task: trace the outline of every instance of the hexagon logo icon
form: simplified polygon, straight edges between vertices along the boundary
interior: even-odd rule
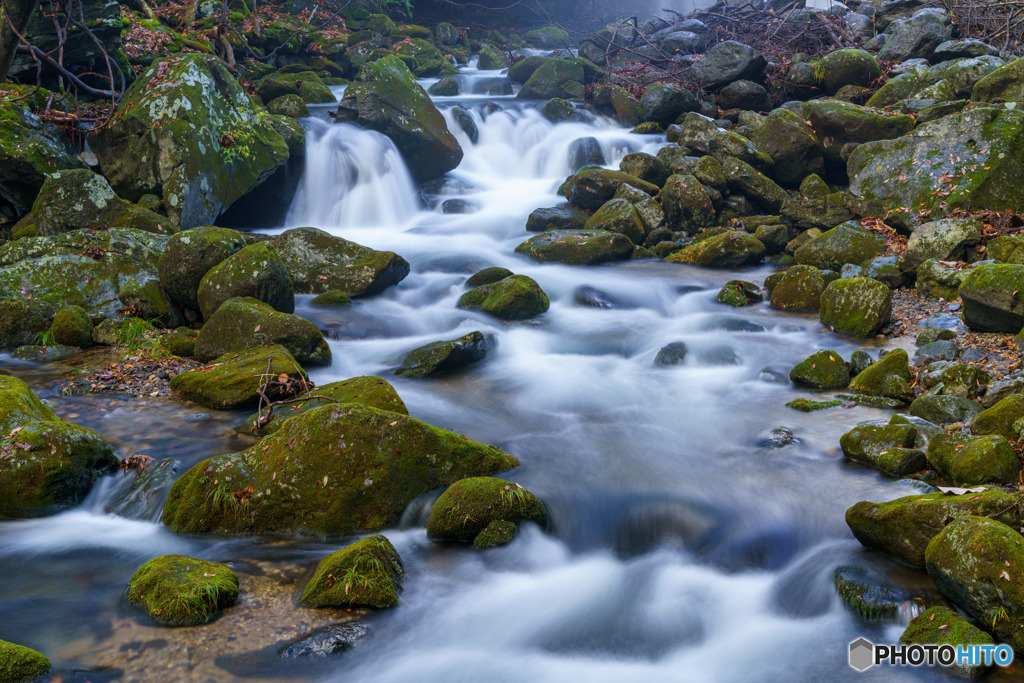
[[[873,643],[862,637],[850,643],[849,648],[849,665],[861,673],[874,665],[874,648]]]

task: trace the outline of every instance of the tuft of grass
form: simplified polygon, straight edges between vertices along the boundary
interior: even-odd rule
[[[168,625],[185,626],[196,625],[208,622],[215,612],[234,603],[239,595],[239,581],[237,576],[228,566],[181,555],[168,555],[152,559],[138,569],[129,582],[126,595],[129,602],[143,606],[155,621]]]
[[[48,330],[47,331],[35,333],[33,339],[36,345],[44,347],[54,346],[57,345],[53,333]]]

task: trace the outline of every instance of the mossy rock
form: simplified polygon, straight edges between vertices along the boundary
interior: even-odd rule
[[[838,400],[818,401],[801,398],[786,402],[785,406],[804,412],[813,412],[830,409],[842,405],[842,401]]]
[[[283,232],[274,241],[274,247],[288,271],[297,293],[319,294],[328,291],[338,291],[354,298],[375,295],[404,279],[410,271],[409,262],[393,252],[374,250],[314,228],[298,228]]]
[[[777,182],[793,187],[812,174],[820,174],[824,172],[824,160],[821,146],[811,127],[802,117],[786,109],[780,108],[771,112],[760,127],[751,136],[751,142],[770,157],[773,162],[772,176]]]
[[[544,523],[545,511],[543,504],[531,493],[517,484],[493,477],[474,477],[453,483],[434,504],[427,522],[427,534],[432,540],[470,543],[494,521]]]
[[[795,385],[817,389],[844,389],[849,385],[850,376],[847,364],[835,350],[826,349],[815,353],[796,365],[790,372],[790,379]]]
[[[434,342],[414,349],[405,356],[399,368],[395,369],[395,374],[411,378],[417,378],[449,374],[463,369],[484,359],[489,349],[493,344],[493,338],[476,330],[455,340]]]
[[[887,140],[904,136],[914,128],[915,121],[912,116],[899,114],[891,115],[881,111],[856,105],[837,99],[817,99],[803,104],[802,115],[811,125],[822,144],[827,166],[838,171],[844,167],[844,156],[851,147],[874,141]]]
[[[553,98],[580,99],[585,75],[583,66],[574,61],[558,59],[549,59],[539,66],[530,76],[516,97],[523,99],[538,99],[545,100]]]
[[[527,240],[516,247],[515,251],[541,262],[555,262],[573,265],[594,265],[607,262],[629,259],[633,254],[634,244],[624,235],[605,231],[589,230],[549,230]]]
[[[343,292],[331,290],[321,293],[312,298],[309,303],[311,306],[324,308],[343,307],[351,304],[351,298]]]
[[[911,384],[914,378],[909,366],[909,358],[907,352],[903,349],[894,349],[852,379],[849,386],[850,390],[857,393],[894,399],[908,404],[915,398]]]
[[[844,264],[850,263],[858,265],[869,259],[882,254],[885,249],[885,240],[883,236],[865,230],[854,220],[839,225],[811,240],[795,251],[794,256],[799,264],[812,265],[820,269],[840,270]]]
[[[549,57],[537,56],[530,56],[516,62],[509,67],[508,76],[511,80],[517,83],[525,84],[537,69],[551,59]]]
[[[817,312],[820,307],[821,296],[826,287],[826,283],[819,270],[813,266],[799,265],[791,267],[779,275],[773,284],[770,291],[770,306],[775,309],[796,312]]]
[[[643,223],[632,204],[624,199],[614,198],[602,205],[586,222],[584,228],[588,230],[602,230],[621,234],[628,238],[634,245],[643,244],[646,234]],[[623,185],[620,189],[627,186]]]
[[[1024,58],[1019,58],[995,70],[979,80],[974,84],[971,99],[978,102],[995,103],[1024,103]]]
[[[230,299],[222,304],[204,324],[195,341],[194,357],[201,362],[208,362],[227,354],[265,346],[281,345],[303,366],[325,366],[331,364],[332,356],[330,348],[316,324],[298,316],[277,312],[269,305],[250,297]]]
[[[177,231],[177,226],[169,219],[118,197],[104,177],[85,169],[62,170],[51,174],[43,184],[32,208],[32,212],[38,235],[51,236],[82,228],[100,229],[112,227],[129,228],[160,234],[172,234]]]
[[[555,26],[544,26],[527,32],[522,36],[526,43],[535,48],[542,49],[555,49],[566,46],[569,36],[566,30]]]
[[[929,575],[942,592],[954,603],[966,607],[982,623],[990,627],[995,638],[1012,646],[1017,653],[1024,652],[1024,588],[1017,579],[1024,573],[1024,552],[1019,531],[1019,519],[1011,520],[1012,527],[1000,521],[979,516],[964,516],[950,522],[928,544],[926,552],[926,568]]]
[[[298,94],[286,94],[275,98],[267,104],[267,109],[270,114],[285,116],[292,118],[304,118],[309,116],[309,110],[306,103]]]
[[[76,306],[68,306],[57,312],[49,330],[56,343],[67,346],[85,348],[92,345],[92,338],[93,324],[92,320],[83,308]]]
[[[931,394],[969,398],[977,397],[983,388],[990,384],[991,378],[984,369],[976,365],[953,363],[944,363],[942,367],[930,366],[929,370],[921,379],[921,384],[928,389]]]
[[[513,540],[517,532],[517,525],[513,522],[505,520],[493,520],[473,539],[472,547],[476,549],[487,549],[508,544]]]
[[[268,112],[244,91],[222,61],[213,55],[189,53],[154,61],[124,93],[109,125],[89,139],[114,190],[125,199],[136,200],[143,194],[161,195],[171,221],[185,228],[211,224],[227,207],[260,184],[290,157],[286,141],[273,125]]]
[[[959,295],[963,303],[963,322],[974,331],[983,332],[1006,332],[1015,333],[1024,327],[1024,265],[1006,264],[979,265],[971,271],[960,286]]]
[[[821,74],[821,84],[829,94],[834,94],[844,86],[853,85],[865,87],[870,86],[881,74],[881,69],[875,57],[865,50],[848,48],[834,51],[826,55],[814,63],[815,72]]]
[[[485,285],[493,284],[515,274],[506,268],[496,266],[492,266],[481,270],[471,276],[467,279],[465,284],[467,288],[473,288]]]
[[[959,396],[925,394],[914,400],[909,407],[910,414],[936,424],[944,424],[956,422],[968,422],[975,416],[982,411],[982,407],[976,402]]]
[[[661,193],[661,201],[667,227],[673,231],[682,231],[692,235],[716,224],[716,216],[712,202],[699,180],[693,175],[684,175],[674,174],[667,179]]]
[[[1010,264],[1024,265],[1024,237],[1020,236],[1000,236],[988,241],[987,245],[986,257],[998,262]]]
[[[0,681],[7,683],[25,683],[39,679],[50,673],[51,667],[49,660],[42,654],[30,648],[0,640]]]
[[[689,264],[712,268],[734,268],[755,265],[764,259],[765,247],[749,233],[736,231],[728,231],[684,247],[668,256],[666,262]]]
[[[658,194],[660,188],[637,177],[620,171],[615,171],[599,168],[589,168],[576,173],[568,179],[565,185],[565,196],[573,205],[586,210],[595,211],[608,201],[614,198],[616,192],[621,185],[628,184],[652,196]]]
[[[163,514],[163,522],[177,533],[299,533],[333,536],[378,530],[398,523],[404,510],[416,497],[465,477],[487,475],[518,466],[518,460],[501,450],[431,426],[407,416],[355,404],[342,404],[317,407],[283,423],[278,431],[244,452],[213,457],[194,466],[173,484]],[[255,490],[243,511],[234,505],[218,506],[212,502],[214,490],[240,491],[249,485]]]
[[[359,608],[382,609],[397,606],[404,570],[399,555],[388,539],[381,535],[375,535],[356,542],[323,558],[318,565],[313,577],[307,582],[298,604],[308,607]]]
[[[1018,393],[1005,397],[973,418],[970,425],[973,433],[984,435],[998,435],[1009,440],[1017,440],[1019,436],[1013,426],[1019,419],[1024,418],[1024,394]]]
[[[954,646],[991,645],[996,644],[991,636],[973,625],[962,616],[947,607],[935,606],[927,609],[913,619],[898,640],[904,645],[950,645]],[[955,668],[967,677],[981,677],[985,672],[987,667],[980,665],[956,664]]]
[[[867,277],[849,279],[841,279],[831,282],[821,294],[819,315],[821,323],[832,328],[837,332],[859,337],[872,337],[890,322],[892,310],[891,294],[889,288],[877,280]]]
[[[161,345],[165,349],[172,355],[177,357],[184,358],[193,356],[196,342],[195,338],[176,331],[160,336],[159,341]]]
[[[836,591],[847,607],[864,620],[869,621],[889,620],[898,616],[902,606],[906,601],[906,597],[896,590],[886,585],[871,572],[859,567],[841,566],[836,568],[833,574],[833,581]]]
[[[524,275],[513,275],[495,283],[478,287],[468,291],[460,297],[458,305],[461,309],[480,310],[493,316],[505,320],[523,320],[535,317],[547,311],[550,305],[548,297],[534,280]]]
[[[886,425],[861,425],[843,435],[839,441],[845,457],[878,470],[887,476],[901,478],[927,468],[927,461],[924,452],[913,448],[917,437],[917,429],[914,425],[892,422]]]
[[[1021,464],[1009,442],[1001,436],[971,436],[960,433],[944,433],[932,437],[929,441],[927,454],[928,462],[953,485],[968,487],[990,483],[1006,485],[1017,485],[1021,470]]]
[[[133,316],[123,317],[109,318],[102,321],[93,328],[92,338],[95,344],[110,346],[123,346],[148,333],[155,329],[151,323]]]
[[[486,45],[479,51],[477,67],[481,70],[499,70],[508,67],[508,60],[504,55],[492,46]]]
[[[287,406],[277,406],[269,421],[261,427],[257,427],[258,418],[262,417],[266,420],[266,414],[251,416],[246,423],[248,431],[264,435],[276,432],[285,421],[313,409],[326,405],[355,403],[385,411],[408,415],[408,409],[394,388],[384,379],[371,376],[360,376],[316,387],[291,399]]]
[[[264,243],[256,243],[243,248],[209,270],[201,279],[197,293],[199,308],[205,319],[209,319],[225,301],[238,297],[253,297],[284,313],[292,313],[295,309],[293,280],[274,247]]]
[[[141,281],[133,281],[124,286],[119,293],[118,297],[122,304],[137,317],[154,322],[164,327],[178,327],[184,322],[184,318],[177,304],[171,301],[158,280],[154,278],[148,278]]]
[[[10,349],[25,345],[35,344],[37,336],[48,331],[52,323],[52,318],[57,308],[52,303],[36,300],[11,299],[0,301],[0,349]]]
[[[855,536],[865,547],[883,552],[914,567],[924,567],[926,547],[951,519],[972,515],[991,516],[1002,523],[1019,526],[1020,520],[1015,497],[1001,491],[992,490],[968,495],[954,495],[945,493],[915,494],[884,503],[859,502],[848,509],[845,516],[847,524]]]
[[[717,302],[729,305],[735,307],[741,307],[764,301],[764,296],[760,287],[752,283],[740,280],[731,280],[725,284],[716,297]]]
[[[183,555],[165,555],[150,560],[141,566],[131,577],[126,593],[129,602],[144,607],[151,618],[160,624],[172,626],[195,626],[209,622],[217,612],[234,604],[239,595],[239,580],[237,574],[226,565]]]
[[[446,77],[441,79],[436,83],[432,85],[428,88],[428,93],[433,96],[438,97],[453,97],[460,94],[460,88],[459,83],[454,77]]]
[[[265,346],[238,353],[226,354],[205,367],[180,373],[171,379],[170,388],[176,395],[214,409],[229,409],[255,406],[261,400],[257,390],[265,383],[284,375],[291,379],[305,379],[305,375],[292,355],[283,346]],[[282,397],[280,387],[269,387],[267,396],[272,400]]]
[[[159,280],[164,289],[172,299],[193,310],[199,311],[198,291],[203,275],[247,245],[243,237],[238,231],[212,226],[202,226],[178,233],[168,240],[165,248],[159,257],[158,266]]]

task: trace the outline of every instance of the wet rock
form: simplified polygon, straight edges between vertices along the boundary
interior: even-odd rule
[[[118,197],[104,177],[85,169],[60,170],[50,175],[43,184],[33,206],[32,213],[39,236],[51,236],[85,227],[95,229],[111,227],[131,228],[159,234],[172,234],[178,230],[173,222],[164,217]]]
[[[659,187],[664,185],[670,174],[668,169],[659,158],[645,153],[632,153],[626,155],[620,163],[620,170]]]
[[[914,395],[911,383],[914,378],[909,366],[909,358],[907,352],[902,349],[894,349],[886,354],[878,361],[854,377],[850,382],[849,389],[857,393],[888,398],[907,403],[913,401]]]
[[[942,340],[929,343],[919,347],[914,357],[915,365],[921,362],[950,361],[954,361],[959,357],[960,353],[959,346],[954,342],[949,340]]]
[[[583,67],[574,61],[558,59],[549,59],[543,63],[532,73],[519,92],[518,97],[522,99],[540,99],[545,100],[553,98],[581,99],[583,84],[585,76]]]
[[[771,288],[770,303],[772,308],[780,310],[798,312],[818,312],[821,296],[827,286],[819,270],[813,266],[799,265],[787,269],[776,281]]]
[[[775,449],[779,449],[791,445],[799,443],[801,440],[795,435],[791,429],[784,427],[771,429],[770,436],[757,442],[758,448]]]
[[[274,247],[294,284],[295,292],[318,294],[327,291],[340,291],[353,298],[375,295],[404,279],[411,268],[406,260],[393,252],[374,250],[314,228],[297,228],[284,232],[274,240]]]
[[[745,195],[769,211],[778,212],[789,198],[787,192],[769,178],[748,163],[733,157],[727,157],[721,165],[730,189],[734,192]]]
[[[234,230],[209,226],[202,226],[176,234],[167,241],[166,247],[159,256],[158,267],[159,280],[164,289],[172,299],[193,310],[199,310],[198,289],[203,276],[215,266],[243,248],[246,244],[241,234]]]
[[[517,466],[519,461],[498,448],[487,446],[399,414],[353,404],[319,406],[283,423],[278,431],[244,452],[213,457],[196,465],[174,483],[163,513],[163,523],[178,533],[301,533],[334,536],[379,529],[397,524],[404,510],[415,497],[463,478],[491,474]],[[225,510],[212,504],[212,491],[221,485],[234,492],[251,485],[256,493],[249,501],[246,515],[239,515],[232,505]],[[206,471],[217,471],[217,485]],[[292,450],[297,442],[303,447]]]
[[[856,349],[851,355],[850,368],[851,376],[855,376],[869,367],[874,361],[868,353],[861,349]]]
[[[334,624],[317,629],[301,637],[280,650],[280,657],[287,659],[296,659],[312,657],[326,657],[346,652],[352,649],[358,641],[364,638],[368,633],[367,627],[359,623],[345,623],[343,624]]]
[[[812,265],[820,269],[838,270],[846,263],[859,264],[883,253],[885,248],[885,240],[883,236],[865,230],[854,220],[835,227],[808,242],[795,251],[794,256],[799,264]]]
[[[912,425],[893,421],[886,425],[864,425],[856,427],[842,436],[840,442],[844,455],[850,459],[878,470],[889,476],[899,478],[925,469],[927,464],[925,453],[914,448],[918,430]]]
[[[815,389],[843,389],[847,387],[850,381],[850,377],[847,364],[838,353],[830,349],[826,349],[813,354],[793,368],[790,373],[790,379],[794,384]]]
[[[760,287],[752,283],[740,280],[731,280],[725,284],[717,296],[715,301],[736,307],[740,307],[764,301],[764,296]]]
[[[847,606],[863,619],[870,621],[895,618],[899,614],[908,597],[898,590],[886,585],[883,579],[861,567],[841,566],[835,569],[833,577],[834,584],[837,592]]]
[[[1024,393],[1007,396],[977,415],[971,422],[971,431],[976,434],[995,434],[1012,441],[1019,439],[1018,431],[1013,425],[1024,416]]]
[[[728,84],[738,80],[760,81],[767,66],[767,59],[753,48],[734,41],[722,41],[710,49],[691,66],[690,78],[712,88]]]
[[[599,142],[595,137],[584,137],[578,138],[571,143],[569,149],[569,161],[570,169],[575,173],[588,166],[600,166],[605,164],[605,157],[603,151]]]
[[[664,126],[674,123],[683,113],[696,111],[698,107],[698,101],[696,96],[688,90],[678,85],[663,83],[655,83],[648,86],[641,97],[640,102],[645,120],[658,122]]]
[[[987,332],[1019,332],[1024,326],[1024,297],[1020,296],[1020,292],[1024,291],[1024,265],[992,264],[977,267],[965,278],[959,289],[959,294],[963,304],[963,320],[974,331]]]
[[[209,319],[225,301],[237,297],[253,297],[284,313],[292,313],[295,307],[293,281],[275,249],[266,243],[256,243],[243,248],[209,270],[201,279],[197,293],[199,308],[205,319]]]
[[[822,293],[820,300],[820,322],[840,333],[861,337],[873,337],[884,326],[890,322],[892,310],[891,294],[888,287],[874,279],[866,278],[841,279],[831,282]]]
[[[275,115],[279,115],[297,119],[310,116],[306,102],[296,93],[289,93],[276,98],[267,103],[267,109],[270,114]]]
[[[667,227],[674,231],[683,231],[689,234],[693,234],[704,228],[712,226],[716,223],[715,211],[711,201],[698,179],[691,175],[673,175],[667,179],[661,197],[661,201]]]
[[[943,645],[947,644],[955,646],[994,645],[993,637],[979,629],[957,613],[946,607],[936,606],[926,610],[913,619],[900,637],[900,643],[904,645]],[[965,664],[955,664],[955,669],[967,677],[981,677],[987,668],[981,665]]]
[[[375,535],[356,542],[322,559],[318,565],[316,571],[304,589],[298,604],[309,607],[360,608],[382,609],[395,606],[398,602],[404,571],[400,557],[391,543],[383,535]]]
[[[1017,484],[1021,471],[1021,464],[1009,442],[1001,436],[986,436],[974,437],[961,433],[945,433],[937,435],[929,440],[927,455],[928,461],[935,469],[955,486],[969,487],[990,483],[1008,485]]]
[[[50,673],[51,667],[49,660],[42,654],[30,648],[5,641],[0,640],[0,675],[3,675],[5,681],[17,683],[39,680]]]
[[[86,348],[92,345],[93,322],[84,309],[78,306],[67,306],[57,312],[50,327],[50,333],[57,344],[73,347]]]
[[[261,398],[257,391],[268,379],[275,379],[283,375],[290,379],[306,379],[298,363],[283,346],[267,346],[221,356],[204,368],[180,373],[170,380],[170,389],[174,394],[213,409],[228,409],[255,406]],[[267,395],[272,401],[282,397],[282,387],[271,386],[267,388]]]
[[[604,231],[590,230],[548,230],[520,244],[515,251],[541,262],[556,262],[574,265],[593,265],[610,261],[624,260],[630,258],[633,252],[634,245],[628,238],[621,234]]]
[[[968,422],[983,409],[977,402],[957,396],[933,395],[920,396],[912,402],[909,409],[910,414],[937,424],[945,424],[959,422]]]
[[[1014,526],[1020,524],[1014,496],[998,491],[986,491],[961,496],[946,493],[916,494],[884,503],[858,502],[846,511],[846,521],[855,537],[866,547],[883,552],[915,567],[925,567],[925,550],[932,538],[941,531],[950,519],[973,515],[993,515],[994,519]]]
[[[435,541],[456,542],[473,542],[492,522],[503,521],[515,524],[526,522],[543,524],[546,517],[544,506],[536,496],[517,484],[493,477],[475,477],[454,482],[435,502],[426,526],[428,536]]]
[[[728,231],[686,246],[668,256],[665,260],[674,263],[689,264],[712,268],[733,268],[760,263],[764,259],[765,247],[749,233]]]
[[[965,364],[937,363],[930,366],[928,372],[922,376],[921,383],[930,393],[972,399],[978,396],[980,389],[988,384],[992,379],[981,367]]]
[[[280,345],[287,349],[302,366],[330,366],[332,356],[330,348],[315,324],[298,316],[275,311],[271,306],[251,297],[238,297],[225,301],[206,322],[195,339],[194,356],[201,362],[208,362],[225,355],[267,346]]]
[[[434,342],[415,349],[406,355],[400,367],[394,373],[406,377],[422,377],[442,375],[456,372],[484,359],[488,351],[493,346],[493,337],[476,331],[454,340]]]
[[[687,345],[683,342],[673,342],[659,349],[654,361],[654,366],[674,366],[683,364],[688,351]]]
[[[1009,396],[1016,393],[1024,393],[1024,377],[997,381],[988,386],[987,389],[980,399],[980,402],[983,408],[990,408],[1000,401]]]
[[[225,565],[182,555],[165,555],[151,560],[141,566],[130,578],[126,595],[129,602],[143,606],[151,618],[159,624],[172,626],[193,626],[209,622],[217,612],[235,603],[239,594],[239,580],[237,574]]]
[[[589,286],[581,286],[574,291],[573,297],[576,304],[584,307],[604,309],[623,308],[628,308],[611,295]]]
[[[611,199],[600,207],[586,222],[584,229],[592,231],[606,231],[621,234],[628,238],[634,245],[642,245],[646,235],[642,221],[631,203],[623,199]]]
[[[498,282],[515,274],[511,271],[502,267],[493,266],[480,270],[468,278],[465,284],[467,288],[473,288]]]
[[[481,286],[468,291],[459,298],[458,306],[462,309],[479,310],[504,320],[523,320],[535,317],[547,311],[550,305],[548,297],[534,280],[524,275],[513,275],[495,283]]]
[[[652,196],[658,194],[660,188],[636,177],[620,171],[614,171],[603,169],[586,169],[575,174],[566,181],[565,188],[565,196],[574,205],[580,208],[592,211],[599,209],[603,204],[613,198],[619,187],[624,184],[628,184]]]
[[[794,185],[799,183],[810,174],[821,174],[824,170],[824,162],[822,148],[810,125],[801,117],[791,111],[779,108],[771,112],[761,126],[751,135],[751,140],[759,149],[764,151],[774,161],[772,175],[776,181],[785,185]]]

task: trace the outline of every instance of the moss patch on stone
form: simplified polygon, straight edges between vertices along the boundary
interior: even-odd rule
[[[283,375],[291,379],[305,379],[305,374],[293,356],[282,346],[267,346],[221,356],[207,366],[178,374],[170,380],[170,389],[176,395],[213,409],[227,409],[256,406],[260,398],[257,392],[260,386]],[[281,397],[281,387],[268,387],[268,397],[272,400]]]
[[[206,623],[219,611],[233,604],[239,596],[239,580],[235,572],[225,565],[182,555],[165,555],[146,562],[131,577],[126,593],[129,602],[144,607],[151,618],[161,624],[173,626],[193,626]]]
[[[475,477],[454,482],[434,504],[427,525],[428,536],[435,540],[453,542],[471,542],[494,521],[543,523],[545,519],[544,505],[533,494],[517,484],[493,477]]]
[[[400,557],[391,543],[383,535],[375,535],[358,541],[327,556],[320,561],[314,575],[306,585],[299,601],[301,605],[311,607],[360,608],[382,609],[395,606],[398,602],[398,597],[404,572]]]
[[[49,661],[44,655],[30,648],[0,640],[0,681],[15,683],[21,683],[37,680],[50,672],[51,666]]]

